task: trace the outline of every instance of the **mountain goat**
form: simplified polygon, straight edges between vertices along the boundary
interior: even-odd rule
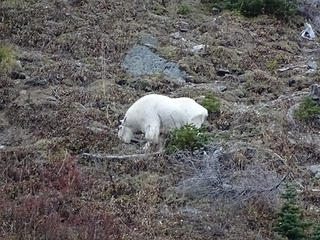
[[[171,98],[166,96],[154,94],[150,94],[141,98],[134,103],[127,111],[124,118],[121,122],[118,134],[119,138],[126,143],[130,143],[133,137],[133,134],[139,132],[143,132],[147,141],[145,148],[148,148],[152,144],[158,144],[160,133],[169,133],[173,128],[178,128],[186,124],[193,124],[199,128],[207,118],[208,114],[207,110],[192,99],[184,97],[180,98]]]

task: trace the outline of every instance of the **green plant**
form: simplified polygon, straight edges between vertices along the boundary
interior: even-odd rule
[[[166,142],[166,148],[168,153],[172,153],[178,150],[189,150],[193,151],[202,147],[209,142],[209,141],[212,137],[212,134],[206,131],[204,127],[198,128],[192,124],[187,124],[179,128],[177,128],[171,131],[168,138]]]
[[[241,14],[245,16],[252,17],[254,17],[262,13],[263,7],[263,0],[245,0],[241,2],[240,9],[239,9]]]
[[[294,16],[297,10],[297,0],[213,0],[212,3],[217,7],[221,9],[229,10],[239,12],[243,15],[249,17],[254,17],[261,14],[268,14],[273,15],[280,19],[288,20],[290,17]]]
[[[279,18],[287,20],[291,17],[295,15],[297,11],[297,1],[295,0],[264,0],[264,12],[267,14],[273,15]]]
[[[278,60],[277,59],[273,59],[269,61],[268,60],[267,66],[270,71],[273,72],[275,71],[278,65]]]
[[[156,2],[155,2],[153,6],[153,9],[152,10],[154,14],[159,15],[165,15],[166,11],[167,12],[166,8],[162,5]]]
[[[295,186],[291,185],[286,185],[286,189],[285,193],[280,196],[285,200],[279,212],[278,211],[276,222],[273,230],[283,237],[287,237],[288,240],[297,240],[304,239],[306,236],[305,230],[311,225],[302,220],[301,209],[297,206],[296,201],[297,192],[296,191]]]
[[[178,14],[185,15],[191,12],[190,6],[184,3],[183,3],[179,5],[177,11]]]
[[[315,117],[320,114],[320,106],[310,97],[305,97],[300,104],[298,109],[294,112],[295,118],[296,118],[301,121],[304,121],[309,120]]]
[[[316,225],[314,228],[312,233],[311,234],[310,239],[313,240],[320,240],[320,225]]]
[[[14,58],[15,60],[12,49],[8,46],[4,45],[0,45],[0,74],[5,74],[11,71],[12,68],[14,63]]]
[[[205,98],[202,100],[201,105],[208,110],[208,113],[215,113],[220,112],[220,103],[219,99],[216,98],[213,93],[207,93],[206,95],[205,93]]]

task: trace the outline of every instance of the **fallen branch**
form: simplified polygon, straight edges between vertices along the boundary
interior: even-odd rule
[[[164,153],[164,150],[161,150],[161,151],[149,153],[142,154],[138,154],[122,155],[112,155],[96,153],[82,153],[81,156],[90,157],[90,158],[105,159],[118,159],[135,158],[140,158],[150,156],[152,156]]]

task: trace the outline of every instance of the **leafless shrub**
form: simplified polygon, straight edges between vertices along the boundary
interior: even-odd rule
[[[181,180],[176,187],[176,191],[184,196],[192,199],[207,198],[214,200],[214,199],[221,198],[234,201],[239,203],[243,203],[256,198],[263,198],[273,204],[279,190],[278,187],[285,177],[279,177],[275,171],[269,170],[266,164],[254,162],[240,166],[234,159],[237,155],[229,153],[221,147],[217,148],[211,148],[199,156],[200,153],[194,155],[184,154],[183,161],[192,167],[189,170],[193,169],[193,174]],[[183,153],[180,153],[175,157],[180,158]]]

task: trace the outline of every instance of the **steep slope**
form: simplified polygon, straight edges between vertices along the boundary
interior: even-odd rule
[[[313,65],[319,63],[319,42],[302,39],[299,34],[303,28],[303,19],[298,17],[289,25],[270,16],[261,16],[249,19],[232,12],[214,13],[208,6],[197,1],[186,1],[187,14],[178,14],[181,5],[180,1],[169,1],[164,8],[159,1],[47,0],[5,0],[0,3],[0,39],[11,46],[22,68],[14,74],[1,75],[0,124],[1,165],[0,204],[7,210],[0,214],[2,222],[0,236],[7,239],[31,238],[48,239],[273,239],[272,223],[283,181],[298,181],[301,204],[305,207],[307,216],[312,219],[319,217],[319,183],[308,169],[313,164],[319,164],[319,124],[298,122],[292,114],[303,97],[308,95],[310,85],[320,81],[318,69],[307,72]],[[141,153],[143,142],[124,144],[117,137],[117,127],[126,110],[136,99],[150,92],[161,93],[172,97],[187,96],[196,99],[209,90],[222,100],[221,114],[209,117],[208,129],[215,133],[215,139],[205,153],[146,156],[142,158],[131,157],[125,159],[84,157],[83,153],[102,153],[119,155]],[[126,72],[122,64],[126,55],[135,44],[144,44],[142,39],[147,33],[160,43],[150,50],[164,59],[179,64],[181,71],[186,72],[186,85],[181,85],[167,75],[159,73],[148,76],[133,76]],[[206,47],[198,50],[193,48],[202,44]]]

